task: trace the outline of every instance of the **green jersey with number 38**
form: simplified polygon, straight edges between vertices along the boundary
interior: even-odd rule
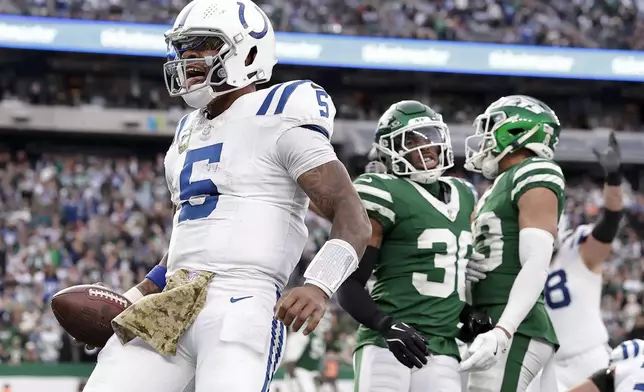
[[[472,236],[470,226],[470,219],[475,203],[474,189],[465,182],[455,178],[443,177],[438,180],[451,191],[449,203],[443,203],[427,190],[439,184],[425,185],[387,174],[363,174],[355,182],[355,186],[371,219],[378,221],[383,229],[383,239],[380,249],[380,256],[374,270],[375,282],[371,294],[378,307],[397,321],[411,325],[427,338],[430,351],[436,355],[447,355],[460,358],[455,339],[458,335],[459,316],[465,300],[465,268],[472,249]],[[383,337],[375,331],[360,325],[356,349],[369,344],[387,347]]]
[[[521,268],[519,253],[519,217],[518,202],[520,197],[530,189],[542,187],[552,190],[558,198],[560,216],[564,207],[564,189],[565,181],[561,170],[557,164],[547,159],[535,157],[530,158],[500,174],[489,189],[483,194],[477,204],[476,215],[473,225],[475,250],[486,256],[485,263],[489,270],[486,278],[473,286],[472,293],[473,305],[485,309],[495,322],[498,321],[507,303],[511,288]],[[534,338],[540,338],[556,345],[558,344],[554,329],[544,307],[543,294],[519,327],[516,332]]]

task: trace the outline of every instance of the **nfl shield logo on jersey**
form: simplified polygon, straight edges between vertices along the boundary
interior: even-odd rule
[[[206,141],[210,138],[213,127],[211,124],[207,124],[204,128],[201,134],[200,139],[200,140],[205,141]]]
[[[189,143],[190,138],[192,131],[192,129],[187,129],[181,134],[178,149],[179,154],[180,154],[187,150]]]

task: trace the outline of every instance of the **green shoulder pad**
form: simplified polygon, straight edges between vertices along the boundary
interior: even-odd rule
[[[565,179],[561,168],[553,161],[541,158],[530,158],[519,165],[512,173],[507,173],[513,175],[511,197],[512,202],[516,204],[522,195],[530,189],[542,187],[550,189],[555,193],[560,204],[563,203],[565,196],[564,192],[565,184]]]
[[[370,173],[361,175],[354,181],[354,185],[370,218],[377,220],[382,226],[385,232],[394,226],[396,219],[393,197],[387,185],[387,181],[397,178],[391,175],[385,174]]]

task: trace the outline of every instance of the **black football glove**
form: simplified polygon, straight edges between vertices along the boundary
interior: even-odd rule
[[[615,135],[615,131],[611,131],[607,147],[604,150],[600,151],[593,147],[593,152],[604,171],[606,178],[608,184],[612,186],[619,186],[621,181],[621,151]]]
[[[412,327],[404,323],[396,322],[388,316],[381,324],[380,332],[385,338],[389,349],[394,355],[399,362],[409,368],[416,367],[420,369],[427,363],[427,358],[429,352],[426,339],[422,336]]]
[[[466,305],[459,316],[459,318],[463,325],[460,330],[458,339],[466,343],[471,343],[477,335],[482,334],[491,330],[494,328],[494,323],[484,310],[476,309],[466,304]]]

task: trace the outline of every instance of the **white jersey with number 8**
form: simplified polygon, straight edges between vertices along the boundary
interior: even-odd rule
[[[600,307],[602,284],[602,276],[589,270],[581,258],[580,247],[592,230],[592,226],[583,225],[578,227],[562,240],[552,262],[544,293],[548,313],[554,326],[560,345],[555,357],[557,365],[557,376],[560,382],[568,388],[588,377],[594,372],[608,365],[608,334],[602,319]]]

